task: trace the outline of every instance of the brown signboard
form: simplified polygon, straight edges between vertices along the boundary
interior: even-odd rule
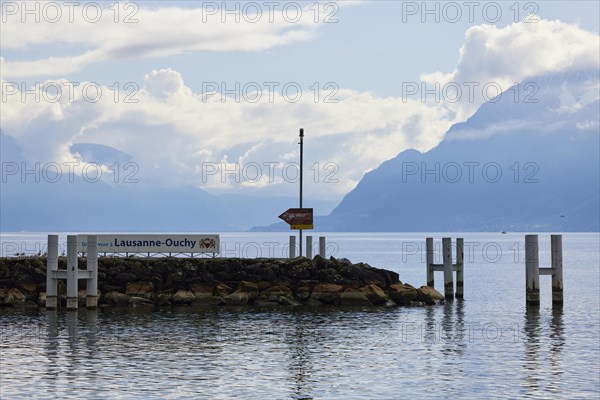
[[[279,216],[279,218],[290,224],[290,229],[313,229],[313,208],[290,208]]]

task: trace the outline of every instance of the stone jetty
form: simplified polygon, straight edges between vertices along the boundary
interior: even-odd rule
[[[432,305],[443,302],[444,296],[431,287],[424,286],[417,288],[400,281],[398,274],[392,271],[372,267],[364,263],[353,263],[346,259],[324,258],[317,256],[313,260],[302,257],[290,259],[187,258],[129,258],[103,257],[98,260],[99,307],[116,306],[139,307],[166,306],[239,306],[262,307],[303,306],[313,307],[330,306],[417,306]],[[19,258],[0,258],[0,306],[25,307],[45,307],[46,261],[45,257],[23,257]],[[60,304],[66,305],[65,282],[61,281],[59,285]],[[81,306],[85,306],[86,293],[84,289],[78,293]],[[66,269],[66,258],[59,257],[59,269]],[[79,258],[79,269],[86,269],[86,258]]]

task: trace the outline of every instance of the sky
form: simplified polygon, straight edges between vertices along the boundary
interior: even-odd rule
[[[424,152],[438,144],[452,124],[466,120],[483,104],[522,80],[549,73],[600,67],[599,5],[598,1],[478,2],[343,1],[337,2],[249,2],[151,1],[121,2],[1,1],[0,30],[1,129],[19,143],[29,161],[42,163],[76,163],[80,174],[91,157],[74,144],[100,144],[119,150],[103,159],[103,180],[118,185],[115,164],[125,152],[138,168],[135,172],[140,184],[158,188],[194,186],[215,194],[234,193],[261,196],[297,196],[298,128],[304,128],[305,199],[329,200],[332,206],[355,187],[365,173],[410,147]],[[536,93],[520,93],[517,100]]]

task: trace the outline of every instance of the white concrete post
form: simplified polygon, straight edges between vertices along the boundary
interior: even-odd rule
[[[98,264],[97,241],[97,235],[88,235],[87,240],[87,270],[90,271],[90,275],[86,282],[86,308],[96,308],[98,299],[97,295],[98,275]]]
[[[312,236],[307,236],[306,239],[306,256],[308,259],[312,259]]]
[[[74,310],[78,308],[78,244],[77,235],[67,235],[67,240],[67,310]]]
[[[322,236],[320,237],[319,238],[319,255],[324,258],[326,257],[326,238]]]
[[[563,304],[563,269],[562,262],[563,264],[562,255],[562,235],[551,235],[551,266],[553,270],[552,277],[552,302],[555,304]]]
[[[296,239],[295,235],[291,235],[290,237],[289,250],[289,258],[292,259],[296,257]]]
[[[426,238],[426,263],[427,281],[427,286],[434,287],[434,272],[433,265],[434,261],[433,238]]]
[[[538,235],[525,235],[525,253],[526,275],[526,302],[529,304],[540,304],[539,287],[539,272]]]
[[[456,290],[455,297],[458,299],[463,299],[464,293],[464,238],[457,238],[456,241]]]
[[[452,300],[454,297],[453,272],[452,261],[452,257],[451,238],[442,238],[443,254],[444,276],[444,286],[445,298],[448,300]]]
[[[57,309],[57,286],[58,280],[54,271],[58,271],[58,235],[48,235],[47,261],[46,296],[46,309]]]

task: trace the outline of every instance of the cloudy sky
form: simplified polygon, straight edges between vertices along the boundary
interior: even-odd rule
[[[82,143],[104,144],[128,154],[139,167],[140,184],[157,187],[196,186],[213,193],[241,193],[253,195],[296,195],[296,165],[299,155],[298,128],[305,129],[305,198],[329,199],[333,205],[370,170],[409,147],[425,151],[436,145],[451,125],[469,118],[480,104],[519,81],[546,73],[599,67],[599,2],[403,2],[399,1],[287,2],[208,2],[186,1],[89,2],[1,1],[1,123],[3,132],[15,138],[31,162],[56,162],[83,161],[90,156],[73,151],[71,145]],[[104,177],[112,183],[109,159]]]

